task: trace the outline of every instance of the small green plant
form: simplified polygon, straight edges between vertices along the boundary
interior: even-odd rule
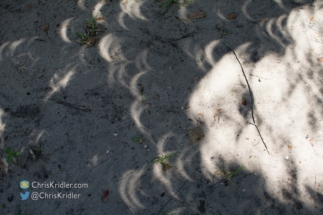
[[[9,164],[10,163],[14,162],[14,159],[20,156],[20,153],[16,151],[12,151],[11,147],[8,147],[5,151],[6,155],[7,154],[6,160]]]
[[[160,2],[161,4],[159,6],[160,8],[165,6],[166,9],[165,10],[162,14],[163,17],[169,10],[172,6],[173,5],[175,5],[184,6],[192,3],[192,0],[183,0],[182,3],[180,1],[174,0],[156,0],[156,2]]]
[[[85,20],[83,24],[83,26],[85,33],[76,32],[77,37],[79,37],[79,41],[78,42],[82,45],[93,45],[96,43],[97,39],[95,36],[97,36],[99,33],[104,31],[104,29],[98,28],[96,20],[97,20],[97,17],[93,17],[89,20]]]
[[[37,160],[41,157],[41,153],[42,153],[40,148],[36,146],[30,146],[29,152],[32,154],[33,158],[33,159]]]
[[[167,215],[167,214],[169,210],[164,210],[166,211],[163,211],[161,215]],[[178,215],[174,213],[171,213],[173,214],[169,214],[172,215]]]
[[[213,179],[215,178],[215,175],[219,175],[225,180],[225,184],[229,183],[227,182],[232,180],[230,179],[242,171],[245,167],[246,166],[242,165],[240,166],[234,170],[235,171],[230,172],[223,167],[218,171],[214,174],[214,178]]]
[[[166,160],[167,160],[175,156],[178,156],[179,153],[176,152],[165,156],[159,156],[153,159],[150,163],[151,164],[158,164],[158,163],[162,165],[163,170],[165,171],[173,167],[172,165],[166,162]]]
[[[89,20],[85,20],[83,24],[83,25],[87,31],[88,35],[91,37],[96,35],[97,33],[98,27],[97,29],[97,25],[96,18],[98,17],[93,17]]]
[[[146,100],[146,96],[144,94],[144,86],[140,84],[139,83],[140,87],[141,101],[142,106],[145,104]]]
[[[144,137],[138,136],[134,137],[133,136],[132,141],[135,142],[142,144],[144,139]]]
[[[142,96],[141,102],[143,106],[144,105],[146,101],[146,97],[147,96],[143,95]]]
[[[228,31],[223,28],[225,27],[222,27],[222,28],[217,25],[215,27],[217,31],[221,34],[221,38],[223,34],[224,35],[228,35]]]
[[[161,215],[167,215],[168,210],[164,210],[166,211],[163,211]]]
[[[33,152],[38,156],[42,155],[41,154],[41,149],[39,147],[35,146],[32,146],[30,147]]]
[[[79,43],[82,45],[89,44],[90,38],[89,36],[84,33],[80,33],[78,32],[76,33],[79,38],[80,38]]]

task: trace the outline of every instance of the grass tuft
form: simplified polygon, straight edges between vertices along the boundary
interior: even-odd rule
[[[179,155],[180,154],[176,152],[168,155],[160,156],[159,156],[153,159],[150,163],[151,164],[158,164],[158,163],[162,165],[163,170],[165,171],[173,167],[172,165],[166,162],[166,160],[170,159],[171,158]]]
[[[226,170],[223,166],[220,170],[216,171],[213,177],[213,181],[214,180],[216,175],[220,175],[225,182],[226,186],[227,185],[229,180],[230,182],[232,178],[233,177],[235,176],[242,171],[245,167],[246,166],[242,165],[240,166],[233,171],[231,171],[231,172],[227,170]]]
[[[84,33],[77,32],[76,34],[79,39],[78,42],[82,45],[95,45],[96,41],[97,43],[97,39],[96,37],[100,32],[104,32],[104,29],[99,28],[97,25],[96,17],[93,17],[89,20],[85,20],[83,23]]]
[[[5,151],[5,152],[7,155],[6,159],[7,163],[11,163],[15,161],[15,157],[16,158],[20,156],[20,153],[16,151],[14,151],[10,148],[12,147],[8,147]]]

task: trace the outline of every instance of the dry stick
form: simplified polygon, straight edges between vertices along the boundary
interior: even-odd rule
[[[85,107],[77,105],[72,104],[55,98],[50,98],[49,100],[53,101],[59,104],[72,108],[83,111],[88,112],[91,110],[87,107]]]
[[[254,76],[265,80],[269,80],[271,79],[263,78],[263,77],[251,74],[250,75],[250,76]]]
[[[253,94],[250,86],[246,76],[243,68],[241,63],[236,54],[234,50],[222,40],[220,41],[227,46],[233,53],[235,56],[237,60],[240,65],[241,68],[246,82],[249,90],[249,92],[251,99],[251,108],[253,123],[255,123],[253,108],[254,100]]]
[[[243,74],[248,87],[249,92],[251,99],[251,109],[253,124],[248,122],[248,123],[253,125],[255,126],[262,141],[269,155],[270,153],[265,142],[264,141],[259,129],[255,122],[254,115],[253,107],[254,103],[254,99],[252,91],[247,78],[245,72],[241,63],[238,57],[233,49],[221,39],[221,42],[224,44],[232,51],[236,58],[238,62],[239,63]]]
[[[255,126],[262,141],[265,147],[267,152],[268,152],[269,155],[270,153],[267,147],[265,142],[264,141],[259,129],[257,125],[255,124],[254,124],[247,122],[247,123]]]

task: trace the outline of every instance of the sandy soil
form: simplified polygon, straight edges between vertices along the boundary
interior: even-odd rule
[[[254,1],[196,0],[187,5],[174,3],[164,15],[165,7],[159,7],[161,3],[150,0],[113,0],[109,1],[71,0],[60,1],[42,0],[0,1],[0,144],[1,149],[0,214],[20,215],[51,214],[104,214],[177,215],[217,214],[323,214],[323,105],[323,2],[300,0]],[[32,188],[33,181],[45,185],[62,182],[88,184],[88,188]],[[81,45],[77,32],[88,36],[94,29],[97,34]],[[150,163],[155,157],[174,155],[161,163]],[[78,195],[77,199],[54,197],[57,193]],[[30,187],[24,190],[19,187],[21,180],[29,180]],[[22,202],[20,194],[30,192],[30,198]],[[19,156],[10,161],[9,146],[12,153],[19,152]],[[96,21],[95,29],[86,26],[92,18]],[[244,170],[230,176],[242,165]],[[49,198],[32,200],[32,196],[42,198],[46,194]]]

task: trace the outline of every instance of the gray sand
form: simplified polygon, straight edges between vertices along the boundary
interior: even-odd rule
[[[65,215],[107,214],[172,215],[223,214],[323,214],[323,105],[323,1],[293,0],[262,1],[196,0],[188,5],[172,5],[167,13],[161,16],[165,8],[152,0],[118,0],[104,1],[76,0],[54,1],[50,0],[4,1],[0,2],[0,141],[1,152],[0,201],[0,214],[21,215],[52,214]],[[90,45],[80,45],[76,33],[87,33],[83,24],[94,16],[100,31]],[[76,183],[87,184],[88,188],[33,188],[32,183]],[[179,154],[164,161],[173,166],[167,170],[165,165],[149,163],[155,158],[175,153]],[[45,199],[21,201],[20,193],[27,193]],[[224,179],[223,171],[232,172],[243,165],[245,169],[230,178]],[[8,164],[5,149],[21,153]],[[188,19],[187,16],[196,12],[207,12],[205,17]],[[25,191],[18,186],[21,180],[28,180],[31,186]],[[71,193],[78,197],[72,200]]]

